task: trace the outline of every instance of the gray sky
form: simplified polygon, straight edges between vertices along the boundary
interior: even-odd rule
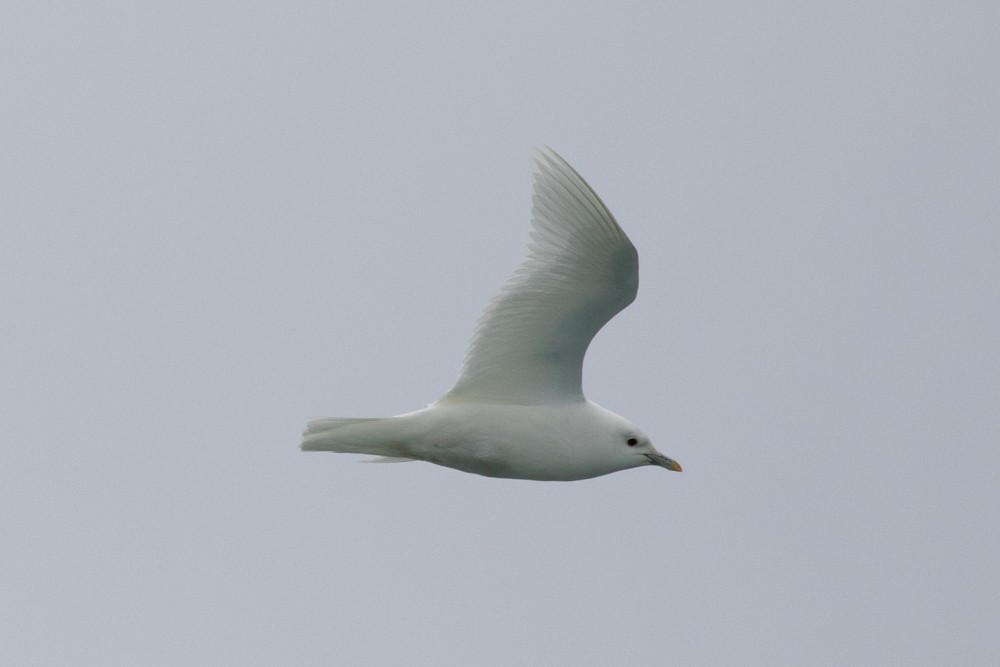
[[[419,9],[314,3],[292,8],[230,3],[7,3],[0,12],[0,520],[0,664],[722,665],[981,664],[1000,662],[1000,490],[1000,11],[995,3],[612,3],[429,4]],[[633,421],[686,470],[680,475],[649,467],[573,484],[485,479],[426,464],[358,465],[359,457],[299,453],[298,436],[308,417],[388,415],[420,408],[451,387],[478,312],[521,257],[529,228],[531,148],[544,142],[562,153],[600,193],[640,251],[639,299],[596,337],[584,369],[587,396]]]

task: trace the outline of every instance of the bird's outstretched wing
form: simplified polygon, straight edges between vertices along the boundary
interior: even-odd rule
[[[573,168],[551,149],[545,147],[535,152],[531,242],[525,259],[493,298],[477,323],[458,382],[442,401],[478,400],[516,404],[538,404],[584,400],[581,383],[583,359],[591,340],[603,325],[634,300],[638,286],[638,253],[602,201]]]

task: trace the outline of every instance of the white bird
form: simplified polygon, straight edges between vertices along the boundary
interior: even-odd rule
[[[385,461],[420,460],[490,477],[566,481],[590,478],[645,465],[655,465],[681,472],[681,465],[656,451],[647,436],[625,419],[587,400],[582,391],[582,364],[589,343],[604,324],[634,300],[638,286],[638,252],[603,203],[580,175],[556,153],[547,147],[535,153],[531,240],[526,258],[495,295],[478,321],[458,381],[450,391],[423,410],[386,418],[339,418],[310,421],[301,441],[302,450],[373,454]]]

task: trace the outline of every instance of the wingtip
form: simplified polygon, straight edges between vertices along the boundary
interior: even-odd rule
[[[550,146],[547,143],[540,146],[536,146],[532,158],[536,174],[544,171],[549,171],[555,167],[568,167],[569,163]]]

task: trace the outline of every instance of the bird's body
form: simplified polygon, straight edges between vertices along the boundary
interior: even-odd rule
[[[626,449],[628,437],[643,438],[642,434],[620,417],[589,401],[550,405],[514,405],[493,403],[440,401],[419,411],[382,419],[319,420],[311,423],[303,439],[303,449],[324,448],[333,442],[338,443],[338,451],[381,455],[389,459],[421,460],[484,476],[549,481],[568,481],[588,478],[650,463],[648,459]],[[621,456],[609,456],[605,446],[609,427],[616,427],[615,441],[623,444]]]
[[[638,285],[637,252],[597,195],[564,160],[548,148],[537,153],[533,203],[533,231],[528,256],[490,303],[476,327],[459,380],[450,392],[423,410],[388,418],[315,420],[309,424],[302,440],[302,450],[373,454],[389,460],[421,460],[485,476],[538,480],[580,480],[648,464],[679,471],[681,466],[656,451],[646,436],[623,418],[587,400],[582,393],[582,363],[588,344],[599,329],[634,299]]]

